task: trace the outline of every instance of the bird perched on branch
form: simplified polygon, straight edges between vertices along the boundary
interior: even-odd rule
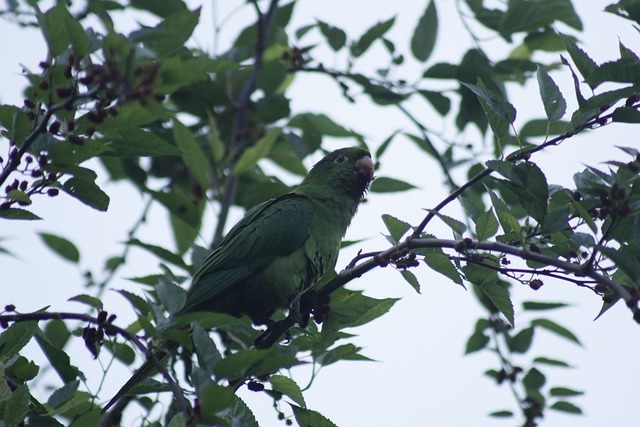
[[[256,323],[266,323],[276,310],[286,308],[292,299],[310,287],[328,271],[335,267],[341,241],[373,177],[374,167],[370,153],[363,148],[351,147],[331,152],[316,164],[298,187],[291,192],[265,202],[251,209],[229,232],[214,251],[208,256],[194,276],[184,306],[175,316],[201,311],[211,311],[230,314],[236,316],[247,315]],[[104,408],[103,412],[107,410],[138,383],[155,371],[154,363],[146,361]],[[178,344],[153,351],[158,360],[164,360],[177,348]]]

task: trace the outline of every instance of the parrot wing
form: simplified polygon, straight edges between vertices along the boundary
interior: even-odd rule
[[[313,203],[304,195],[289,193],[259,205],[248,212],[242,220],[232,228],[216,249],[206,258],[194,276],[192,286],[188,294],[185,305],[179,314],[201,310],[218,295],[266,267],[278,257],[288,255],[303,245],[308,238],[314,211]]]

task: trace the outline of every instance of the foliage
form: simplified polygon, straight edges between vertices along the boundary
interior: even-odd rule
[[[150,358],[149,348],[156,338],[179,342],[190,382],[178,385],[159,361],[165,384],[152,379],[139,386],[136,398],[150,414],[159,401],[152,393],[171,390],[176,402],[162,415],[167,425],[259,425],[249,408],[234,392],[244,386],[273,400],[279,416],[304,426],[335,424],[307,406],[302,388],[287,373],[298,364],[311,363],[317,368],[349,360],[369,360],[348,331],[387,314],[397,299],[376,299],[343,286],[372,269],[390,266],[419,293],[420,284],[412,268],[428,268],[473,291],[485,312],[472,329],[465,352],[489,351],[497,356],[498,368],[485,372],[499,384],[510,383],[523,426],[535,426],[548,408],[576,415],[582,410],[569,400],[583,392],[564,386],[548,387],[547,366],[569,368],[571,364],[558,358],[532,356],[527,367],[515,364],[513,355],[534,355],[534,336],[549,332],[580,346],[580,339],[565,326],[543,316],[517,327],[509,289],[520,284],[536,290],[552,279],[590,289],[603,303],[600,316],[621,300],[640,323],[637,252],[640,239],[640,153],[635,148],[621,147],[628,161],[610,161],[607,171],[590,166],[574,175],[573,188],[550,184],[534,156],[584,132],[614,123],[640,123],[640,58],[620,43],[620,57],[598,65],[572,37],[553,29],[560,22],[579,32],[583,26],[570,0],[510,1],[501,9],[489,9],[480,1],[466,0],[463,12],[514,49],[504,58],[490,58],[478,42],[455,63],[428,63],[440,33],[436,1],[427,1],[410,41],[392,41],[388,35],[395,18],[374,24],[359,37],[319,20],[296,30],[289,24],[297,2],[250,2],[257,20],[240,32],[229,50],[215,56],[186,44],[201,18],[199,9],[191,10],[180,0],[165,2],[133,1],[129,3],[86,1],[86,10],[69,12],[66,1],[42,11],[36,2],[7,1],[5,14],[41,29],[49,51],[36,72],[27,72],[24,105],[0,105],[3,150],[0,173],[2,221],[47,219],[38,208],[38,198],[66,195],[101,212],[109,210],[110,196],[97,185],[100,172],[137,189],[147,201],[140,223],[151,205],[166,208],[177,251],[140,241],[134,227],[125,246],[144,249],[158,258],[161,268],[135,280],[149,287],[145,295],[119,290],[137,313],[137,320],[125,328],[117,326],[113,308],[103,306],[101,295],[127,259],[126,254],[108,260],[108,276],[85,294],[70,298],[88,306],[89,314],[42,311],[18,315],[10,305],[0,317],[5,330],[0,337],[0,412],[6,425],[20,425],[24,420],[41,425],[106,425],[119,419],[131,399],[125,399],[107,415],[101,415],[98,396],[79,387],[85,378],[63,347],[80,336],[94,357],[105,351],[124,364],[137,365],[134,347]],[[265,168],[266,159],[279,170],[301,177],[307,173],[304,160],[325,147],[325,138],[344,138],[347,144],[365,144],[364,136],[322,112],[292,110],[288,89],[293,78],[299,73],[321,73],[333,80],[347,102],[372,102],[384,108],[397,109],[414,123],[417,133],[395,131],[385,141],[369,141],[381,163],[391,144],[412,143],[438,164],[452,193],[415,225],[389,215],[383,217],[390,248],[359,254],[344,271],[323,279],[314,289],[320,298],[331,296],[330,311],[314,306],[314,321],[301,328],[295,316],[282,313],[265,332],[255,328],[246,320],[209,312],[186,316],[179,323],[192,325],[190,337],[181,327],[166,327],[166,312],[173,312],[185,294],[181,286],[208,251],[195,244],[207,205],[216,204],[220,210],[211,248],[221,239],[232,206],[246,209],[290,188]],[[418,97],[461,131],[472,125],[491,142],[491,160],[475,163],[483,139],[465,147],[443,138],[407,110],[407,102]],[[545,116],[515,128],[516,108],[508,99],[510,85],[536,78]],[[28,342],[36,342],[62,382],[51,394],[30,385],[41,370],[23,351]],[[304,41],[315,30],[346,64],[331,70],[314,57],[314,45]],[[72,241],[52,233],[40,233],[43,242],[66,261],[78,264],[82,256]],[[116,16],[133,11],[154,17],[158,23],[123,35],[117,28]],[[557,70],[572,75],[577,109],[568,114],[566,97],[549,73]],[[371,193],[401,192],[416,188],[410,182],[382,175],[371,185]],[[388,57],[375,60],[387,66],[369,74],[358,63],[375,44],[382,44]],[[392,79],[393,71],[409,60],[424,64],[424,72],[411,83]],[[624,0],[605,9],[640,24],[637,1]],[[432,236],[428,227],[436,216],[452,229],[453,241]],[[522,309],[543,315],[567,304],[529,301]],[[443,215],[442,208],[457,200],[466,214],[458,219]],[[538,52],[562,52],[560,62],[544,63],[533,59]],[[453,171],[465,168],[469,181],[456,185]],[[87,323],[82,331],[70,331],[67,322],[75,318]],[[99,20],[105,29],[101,34],[88,25],[89,18]],[[511,409],[492,412],[492,417],[515,417]],[[438,91],[438,80],[452,84],[456,90]],[[413,58],[404,58],[398,43],[406,43]],[[148,425],[161,422],[149,414]]]

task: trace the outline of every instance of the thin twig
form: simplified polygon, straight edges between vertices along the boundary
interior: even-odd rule
[[[60,103],[50,106],[40,120],[26,137],[22,144],[8,160],[5,166],[0,173],[0,186],[3,185],[9,176],[19,165],[24,155],[39,136],[47,131],[47,126],[50,119],[56,112],[72,106],[74,102],[84,99],[89,99],[98,92],[99,88],[96,88],[84,93],[73,96]]]
[[[34,313],[30,313],[10,314],[0,315],[0,322],[42,321],[47,320],[78,320],[109,328],[109,330],[115,332],[134,344],[145,356],[163,376],[168,383],[170,388],[180,407],[180,410],[188,417],[191,413],[191,409],[190,405],[184,396],[181,389],[162,364],[142,341],[134,334],[124,329],[112,324],[105,325],[105,322],[91,316],[85,314],[65,312],[38,312]]]

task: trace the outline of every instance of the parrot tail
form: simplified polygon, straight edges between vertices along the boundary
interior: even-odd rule
[[[132,388],[145,379],[157,372],[156,367],[152,361],[147,360],[133,375],[104,407],[101,412],[103,414],[107,412],[115,403],[130,392]],[[153,350],[153,356],[163,365],[170,355],[177,350],[180,344],[173,342],[169,342],[164,348]]]

